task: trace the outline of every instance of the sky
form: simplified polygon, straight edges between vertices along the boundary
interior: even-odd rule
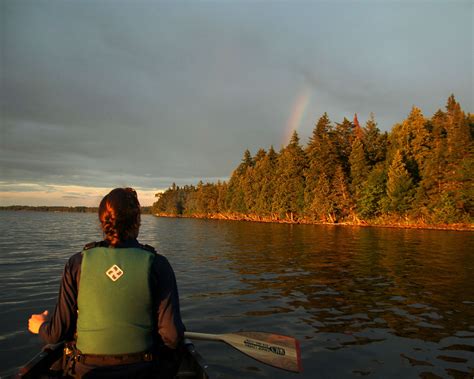
[[[427,118],[445,105],[448,95],[454,94],[465,112],[473,112],[473,30],[474,6],[472,1],[442,0],[422,1],[358,1],[140,1],[100,0],[88,1],[0,0],[1,87],[0,176],[0,205],[96,205],[114,187],[130,186],[137,189],[142,205],[152,205],[155,194],[175,183],[180,185],[227,180],[248,148],[254,155],[259,148],[285,147],[293,130],[298,130],[302,145],[306,145],[317,120],[327,111],[332,122],[340,122],[346,117],[352,120],[356,112],[362,125],[372,112],[380,130],[387,131],[405,119],[413,105],[420,107]]]

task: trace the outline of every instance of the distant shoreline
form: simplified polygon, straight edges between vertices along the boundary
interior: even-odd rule
[[[0,211],[23,211],[46,212],[52,212],[75,213],[98,213],[98,207],[74,206],[32,206],[14,205],[11,206],[0,206]],[[151,214],[151,206],[141,206],[141,214]]]
[[[396,222],[386,222],[386,223],[359,221],[361,222],[344,222],[338,223],[320,222],[303,219],[299,220],[291,221],[287,219],[282,220],[273,218],[267,218],[259,216],[248,216],[232,214],[219,214],[197,215],[175,215],[160,213],[159,214],[153,213],[153,216],[167,218],[189,218],[214,220],[241,221],[267,223],[290,224],[316,225],[339,226],[364,227],[375,227],[386,228],[409,229],[432,230],[459,231],[463,231],[474,232],[474,224],[444,224],[432,225],[424,223]]]
[[[267,223],[290,224],[318,225],[364,227],[396,228],[401,229],[439,230],[456,231],[463,231],[474,232],[474,224],[428,224],[420,222],[405,222],[401,221],[387,222],[378,221],[374,222],[358,221],[360,222],[343,222],[337,223],[321,222],[304,219],[295,220],[281,219],[252,215],[226,214],[221,213],[217,214],[208,214],[180,215],[161,213],[152,213],[152,206],[141,207],[142,214],[152,215],[156,217],[171,218],[187,218],[217,220],[241,221]],[[0,211],[17,211],[50,212],[73,213],[98,213],[98,207],[75,206],[21,206],[16,205],[12,206],[0,206]]]

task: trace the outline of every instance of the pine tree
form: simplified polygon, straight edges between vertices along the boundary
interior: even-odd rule
[[[417,165],[419,172],[423,172],[424,166],[431,151],[431,134],[427,127],[428,125],[427,121],[419,108],[413,107],[412,112],[411,112],[407,121],[410,123],[410,132],[412,136],[410,147],[410,152]]]
[[[231,212],[235,212],[243,214],[246,214],[248,211],[245,201],[245,196],[244,187],[247,183],[246,178],[247,170],[253,166],[253,160],[251,154],[249,150],[245,150],[242,161],[237,168],[232,174],[231,179],[230,177],[227,193],[227,207]]]
[[[276,163],[277,163],[278,156],[272,146],[267,153],[262,159],[256,161],[254,171],[254,181],[256,197],[255,204],[255,211],[258,215],[267,216],[271,215],[272,209],[273,199],[275,191]]]
[[[164,193],[156,194],[157,200],[152,206],[153,213],[159,214],[161,213],[171,215],[182,215],[184,210],[184,205],[182,197],[182,191],[174,182],[171,187],[167,189]]]
[[[351,151],[352,144],[354,136],[354,125],[345,117],[342,123],[336,123],[336,127],[332,133],[332,139],[336,148],[336,152],[338,156],[338,162],[342,167],[344,171],[345,175],[350,176],[350,171],[349,158]]]
[[[472,137],[470,131],[469,119],[465,115],[461,108],[459,103],[455,99],[453,95],[451,95],[446,106],[446,121],[445,125],[447,141],[448,157],[448,164],[453,171],[456,171],[464,158],[470,158],[472,151]],[[453,178],[455,180],[455,174]]]
[[[415,202],[417,212],[417,216],[425,218],[432,212],[432,210],[439,202],[442,190],[446,168],[446,132],[445,128],[446,120],[446,114],[439,109],[429,121],[426,125],[429,135],[426,139],[428,148],[424,157],[424,161],[421,164],[420,174],[421,178],[417,190]]]
[[[354,131],[353,133],[355,138],[362,140],[364,136],[364,132],[360,125],[357,115],[357,112],[354,116],[353,123],[354,127]]]
[[[221,213],[227,212],[227,205],[226,201],[227,195],[227,184],[225,181],[223,182],[218,181],[217,186],[217,200],[218,212]]]
[[[330,194],[330,198],[332,202],[333,206],[333,215],[334,221],[332,222],[340,221],[349,216],[354,216],[354,208],[345,173],[341,165],[336,168],[336,172],[332,182],[332,188]]]
[[[363,130],[363,143],[366,154],[367,159],[370,166],[375,166],[377,163],[385,161],[386,157],[387,149],[387,144],[388,136],[386,132],[382,134],[377,126],[375,119],[373,114],[371,114],[369,119],[366,124]]]
[[[328,115],[325,112],[314,128],[312,136],[309,141],[308,145],[306,149],[306,154],[308,158],[308,166],[304,173],[305,177],[305,191],[304,195],[305,205],[305,211],[309,216],[312,212],[311,209],[312,207],[314,191],[317,185],[320,176],[324,173],[329,180],[333,178],[338,162],[338,156],[333,142],[331,138],[332,128]]]
[[[421,172],[423,171],[423,167],[430,152],[430,134],[427,128],[427,121],[419,108],[413,107],[408,117],[404,122],[406,124],[406,128],[409,132],[409,149],[406,156],[406,162],[407,168],[416,184],[420,180]]]
[[[245,204],[247,209],[250,214],[257,212],[256,206],[257,200],[262,190],[262,181],[261,162],[266,158],[266,153],[264,149],[259,149],[253,161],[253,166],[248,168],[243,181],[244,197]]]
[[[406,168],[409,172],[415,184],[420,180],[420,172],[425,161],[426,157],[429,153],[429,132],[426,127],[426,120],[419,108],[413,106],[409,115],[402,123],[395,126],[390,136],[391,154],[389,154],[389,160],[393,159],[395,153],[399,150],[405,158],[405,162]]]
[[[309,208],[309,211],[312,216],[312,218],[323,222],[335,222],[335,211],[332,199],[331,198],[331,184],[326,174],[323,172],[319,177],[316,185],[313,191],[312,202]]]
[[[304,172],[306,168],[306,157],[304,152],[299,143],[299,136],[295,130],[288,146],[283,149],[279,156],[276,171],[277,177],[273,208],[274,212],[293,221],[295,216],[302,214],[304,203]]]
[[[186,186],[185,189],[185,209],[184,214],[188,215],[188,216],[200,213],[200,210],[198,204],[197,188],[195,186],[191,185],[192,186]]]
[[[449,98],[446,106],[447,120],[445,129],[447,134],[447,160],[446,181],[444,190],[451,193],[458,209],[463,213],[472,215],[474,204],[473,194],[474,162],[474,152],[473,137],[471,133],[470,117],[467,117],[462,110],[460,105],[455,99],[453,94]]]
[[[211,183],[203,184],[201,180],[198,185],[196,194],[197,200],[197,205],[198,211],[197,213],[210,215],[219,213],[218,200],[218,193],[217,186]]]
[[[413,196],[413,181],[409,173],[406,168],[401,151],[399,149],[395,154],[395,156],[389,168],[388,173],[386,195],[387,193],[387,200],[386,209],[391,212],[402,215],[406,213],[410,208],[411,203]]]
[[[352,145],[351,153],[349,158],[350,168],[351,187],[353,196],[356,203],[360,197],[363,185],[366,180],[369,170],[362,141],[360,138],[356,137]]]
[[[383,164],[379,164],[370,172],[362,188],[360,198],[357,204],[360,216],[365,219],[370,219],[375,217],[381,215],[384,202],[386,202],[386,185],[387,175]]]

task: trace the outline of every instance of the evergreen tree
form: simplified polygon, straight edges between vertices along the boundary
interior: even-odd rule
[[[332,133],[332,139],[334,143],[338,157],[338,162],[342,167],[346,176],[349,177],[350,173],[350,169],[349,158],[351,151],[352,144],[354,136],[354,125],[345,117],[342,123],[336,123],[336,127]]]
[[[430,153],[430,134],[427,128],[427,122],[419,108],[413,107],[408,117],[404,122],[406,124],[406,128],[409,132],[409,149],[406,156],[406,165],[415,183],[418,183],[428,156]]]
[[[333,175],[337,161],[336,147],[334,146],[334,142],[331,137],[333,130],[331,123],[326,113],[325,113],[319,120],[314,129],[309,141],[306,151],[309,161],[308,163],[316,177],[323,172]]]
[[[428,124],[420,109],[413,107],[408,119],[406,122],[410,122],[410,131],[411,135],[410,152],[412,158],[416,163],[419,173],[424,170],[424,166],[431,151],[431,135],[428,129]]]
[[[195,186],[191,185],[192,186],[186,186],[184,191],[185,195],[185,207],[184,214],[188,216],[196,214],[201,213],[199,207],[198,201],[197,190]]]
[[[445,224],[456,223],[461,221],[472,222],[472,220],[463,220],[466,216],[462,211],[456,204],[456,196],[454,192],[442,192],[437,203],[432,210],[432,214],[433,222],[438,223]]]
[[[243,158],[237,169],[233,172],[229,182],[227,193],[227,207],[231,212],[235,212],[243,214],[247,213],[248,211],[245,201],[245,196],[244,187],[249,183],[246,179],[247,170],[253,166],[253,160],[249,150],[245,150]]]
[[[430,135],[426,139],[428,148],[424,157],[424,161],[421,164],[420,174],[421,178],[417,190],[415,202],[417,217],[428,217],[432,210],[439,202],[442,190],[446,168],[446,132],[445,128],[446,120],[446,114],[439,109],[433,116],[431,120],[426,125]]]
[[[454,197],[457,208],[464,213],[471,214],[473,211],[473,188],[474,166],[474,149],[469,118],[464,114],[459,103],[455,99],[453,94],[449,98],[446,106],[447,120],[445,129],[447,134],[447,162],[446,179],[444,191],[451,192]]]
[[[386,157],[387,149],[387,142],[388,136],[386,132],[382,134],[377,126],[375,119],[373,114],[371,114],[369,119],[366,124],[363,130],[363,143],[366,154],[367,160],[369,165],[372,166],[376,165],[377,163],[385,161]]]
[[[272,210],[273,199],[275,191],[275,185],[276,167],[278,156],[273,147],[270,147],[269,151],[263,158],[256,161],[254,171],[254,176],[255,194],[256,198],[255,203],[255,213],[264,216],[268,216],[271,214]]]
[[[209,183],[204,184],[201,180],[198,184],[195,194],[196,198],[196,213],[210,215],[219,213],[218,200],[218,190],[216,185]]]
[[[253,166],[254,161],[250,152],[247,148],[244,152],[244,153],[241,164],[238,166],[237,171],[239,175],[244,175],[247,169],[248,168]]]
[[[182,215],[184,210],[184,203],[181,190],[174,182],[170,188],[169,188],[163,193],[156,194],[157,200],[152,206],[152,213],[159,214]]]
[[[357,112],[354,116],[353,123],[354,127],[354,131],[353,133],[355,138],[362,140],[364,136],[364,132],[360,125],[359,120],[358,122]]]
[[[195,194],[196,204],[196,212],[200,214],[207,214],[208,212],[208,205],[205,197],[204,188],[204,183],[200,180],[197,186]]]
[[[360,138],[356,137],[353,142],[350,157],[349,156],[351,187],[353,196],[356,203],[360,197],[363,185],[366,180],[369,170],[362,141]]]
[[[332,188],[330,194],[330,198],[332,202],[333,206],[333,222],[337,222],[342,220],[349,216],[354,216],[353,211],[353,201],[350,194],[346,176],[341,165],[336,168],[336,172],[332,182]]]
[[[370,172],[363,186],[360,198],[357,204],[360,216],[365,219],[370,219],[375,217],[381,215],[384,202],[386,202],[385,195],[386,197],[386,183],[387,177],[384,166],[383,164],[379,164]]]
[[[256,206],[257,200],[262,190],[262,175],[265,175],[261,171],[261,162],[266,158],[266,153],[264,149],[259,149],[253,161],[253,165],[247,169],[245,176],[244,174],[243,183],[244,199],[246,206],[247,211],[253,215],[256,211]]]
[[[395,126],[390,136],[391,153],[389,155],[389,160],[393,159],[395,154],[399,150],[405,158],[405,162],[406,168],[409,172],[415,184],[420,180],[420,172],[429,152],[429,132],[426,127],[426,120],[419,108],[413,106],[409,115],[402,123]]]
[[[391,164],[388,171],[387,186],[386,192],[387,196],[387,201],[386,208],[389,212],[393,212],[396,214],[406,214],[410,207],[413,195],[413,181],[409,173],[406,168],[401,151],[397,151]]]
[[[305,189],[304,196],[306,212],[309,216],[312,212],[312,207],[314,192],[320,177],[324,172],[329,181],[334,175],[338,161],[338,157],[335,146],[331,138],[332,128],[328,115],[324,113],[317,123],[314,129],[306,149],[306,153],[308,158],[308,166],[305,172]]]
[[[295,130],[288,146],[283,149],[279,156],[276,171],[277,176],[276,183],[276,187],[274,196],[273,211],[278,214],[291,220],[297,215],[301,215],[304,205],[304,173],[306,166],[306,157],[304,152],[299,143],[299,136]]]
[[[331,198],[331,184],[325,172],[322,172],[320,176],[318,177],[316,185],[313,191],[312,202],[309,208],[309,211],[312,216],[312,218],[323,222],[335,222],[335,211],[333,202]]]
[[[227,212],[227,201],[226,203],[227,195],[227,183],[218,181],[217,186],[217,204],[219,211],[219,213]]]

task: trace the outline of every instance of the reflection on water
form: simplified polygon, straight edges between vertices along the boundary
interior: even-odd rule
[[[287,233],[282,233],[281,225],[258,225],[252,233],[231,234],[237,252],[227,255],[232,261],[230,268],[237,271],[246,287],[243,291],[236,290],[244,302],[254,303],[252,309],[244,313],[249,316],[264,316],[285,314],[311,351],[305,351],[305,366],[315,372],[321,372],[321,367],[329,366],[324,375],[332,377],[373,374],[378,377],[399,377],[437,375],[443,377],[452,374],[470,377],[474,369],[474,330],[473,239],[471,234],[450,233],[427,231],[320,227],[291,226],[283,226]],[[341,366],[334,370],[339,358],[350,360],[354,366]],[[341,352],[341,356],[336,358],[331,352]],[[328,366],[322,359],[332,362]],[[388,358],[395,360],[389,364]]]
[[[286,225],[144,217],[140,241],[154,245],[169,259],[175,269],[180,290],[183,317],[189,330],[216,333],[243,330],[266,331],[296,336],[301,341],[304,371],[298,378],[352,378],[360,376],[378,378],[426,378],[473,377],[474,370],[474,234],[466,232],[455,232],[299,225]],[[41,214],[2,212],[0,216],[9,231],[1,239],[1,281],[2,289],[0,310],[1,324],[0,337],[1,371],[18,365],[40,345],[35,338],[25,332],[25,323],[29,313],[54,305],[58,282],[66,258],[87,242],[100,238],[94,215]],[[198,342],[197,346],[210,365],[212,375],[217,378],[254,377],[287,378],[295,375],[264,366],[223,345],[213,342]],[[24,233],[31,228],[37,228],[36,234]]]

